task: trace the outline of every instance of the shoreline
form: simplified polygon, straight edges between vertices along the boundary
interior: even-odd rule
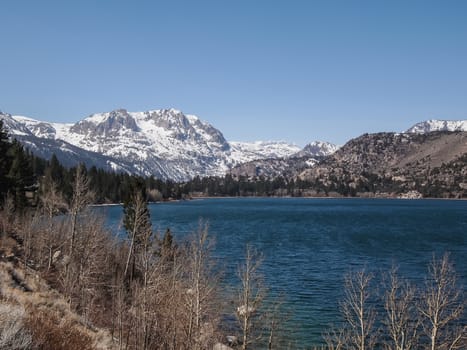
[[[247,198],[254,199],[252,198],[261,199],[322,199],[326,200],[341,199],[345,200],[358,199],[383,200],[400,200],[409,201],[432,200],[453,201],[466,201],[467,198],[441,198],[435,197],[413,198],[402,198],[389,196],[373,197],[369,197],[357,196],[353,197],[343,196],[303,196],[299,197],[289,196],[198,196],[194,197],[182,199],[171,199],[160,201],[153,202],[155,201],[148,202],[148,204],[152,204],[173,203],[187,201],[203,200],[214,199],[243,199]],[[123,206],[123,203],[105,203],[101,204],[91,204],[90,207],[100,207]]]
[[[233,196],[199,196],[184,200],[209,199],[228,199],[245,198],[249,198],[268,199],[268,198],[301,199],[383,199],[402,200],[406,200],[410,201],[415,200],[438,200],[459,201],[463,201],[467,200],[467,198],[444,198],[434,197],[412,198],[402,198],[389,196],[373,197],[356,196],[352,197],[346,196],[300,196],[302,197],[294,196]],[[165,201],[160,202],[152,202],[155,203],[161,203]],[[181,201],[179,200],[173,200],[176,201]]]

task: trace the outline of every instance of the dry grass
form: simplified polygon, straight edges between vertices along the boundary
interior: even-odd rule
[[[26,326],[30,331],[34,339],[35,347],[39,350],[60,350],[64,349],[75,350],[90,350],[95,349],[93,339],[86,331],[69,319],[48,309],[36,309],[32,308],[28,310],[28,316],[26,322]]]
[[[79,316],[70,309],[69,305],[58,292],[50,288],[44,280],[40,278],[38,274],[32,271],[27,272],[19,263],[0,261],[0,349],[27,349],[31,348],[40,349],[113,349],[114,345],[108,331],[88,328]]]
[[[24,323],[25,315],[25,311],[22,306],[1,302],[0,305],[0,349],[29,349],[32,344],[32,337],[31,333]]]

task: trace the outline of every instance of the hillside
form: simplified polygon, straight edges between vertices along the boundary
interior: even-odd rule
[[[240,164],[232,168],[229,172],[231,174],[238,177],[243,176],[251,177],[260,176],[271,179],[281,176],[289,178],[295,174],[315,165],[325,157],[334,153],[340,147],[327,142],[315,141],[306,145],[302,150],[287,157],[281,157],[262,159],[258,159]]]
[[[336,192],[344,194],[391,195],[396,195],[410,191],[419,191],[423,196],[436,197],[465,197],[467,186],[467,132],[433,132],[425,134],[406,134],[388,133],[366,134],[350,141],[335,153],[327,158],[317,165],[298,174],[299,179],[312,183],[314,188],[326,192]]]
[[[0,348],[5,349],[92,349],[101,350],[118,348],[118,344],[114,342],[111,335],[108,331],[94,327],[82,316],[73,311],[63,295],[49,285],[39,272],[25,265],[22,260],[24,248],[16,241],[18,237],[10,236],[2,232],[0,242]]]

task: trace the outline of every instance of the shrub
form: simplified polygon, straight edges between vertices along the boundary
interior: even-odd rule
[[[34,347],[39,350],[89,350],[94,349],[92,338],[82,330],[80,330],[78,325],[66,319],[60,319],[55,313],[48,311],[35,309],[30,311],[26,324],[32,334]]]

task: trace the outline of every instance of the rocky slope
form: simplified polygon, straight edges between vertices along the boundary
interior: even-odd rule
[[[288,157],[273,157],[265,159],[258,159],[240,164],[234,167],[230,170],[230,174],[237,176],[256,177],[261,176],[265,178],[271,179],[279,176],[283,176],[289,178],[300,172],[312,167],[327,156],[331,155],[339,149],[339,147],[333,144],[326,142],[316,141],[307,145],[301,150]]]
[[[366,134],[350,141],[340,149],[317,165],[300,173],[297,178],[313,184],[313,188],[319,192],[333,192],[347,195],[352,194],[364,193],[376,195],[380,193],[395,195],[410,191],[417,191],[426,196],[463,197],[467,196],[467,132],[434,132],[423,134],[406,134],[388,133]]]
[[[5,349],[86,349],[107,350],[118,349],[119,345],[108,330],[97,328],[73,311],[63,295],[51,287],[38,271],[24,264],[24,259],[19,258],[24,250],[18,242],[2,230],[0,242],[0,348]]]
[[[303,149],[291,156],[291,157],[295,158],[308,157],[312,157],[316,158],[329,156],[338,150],[340,146],[327,142],[319,141],[315,141],[306,145]]]
[[[229,173],[235,177],[240,177],[242,176],[250,178],[259,177],[263,177],[267,179],[272,179],[281,176],[289,178],[300,172],[312,167],[320,161],[321,157],[304,156],[300,157],[274,158],[256,160],[240,164],[232,168]]]

